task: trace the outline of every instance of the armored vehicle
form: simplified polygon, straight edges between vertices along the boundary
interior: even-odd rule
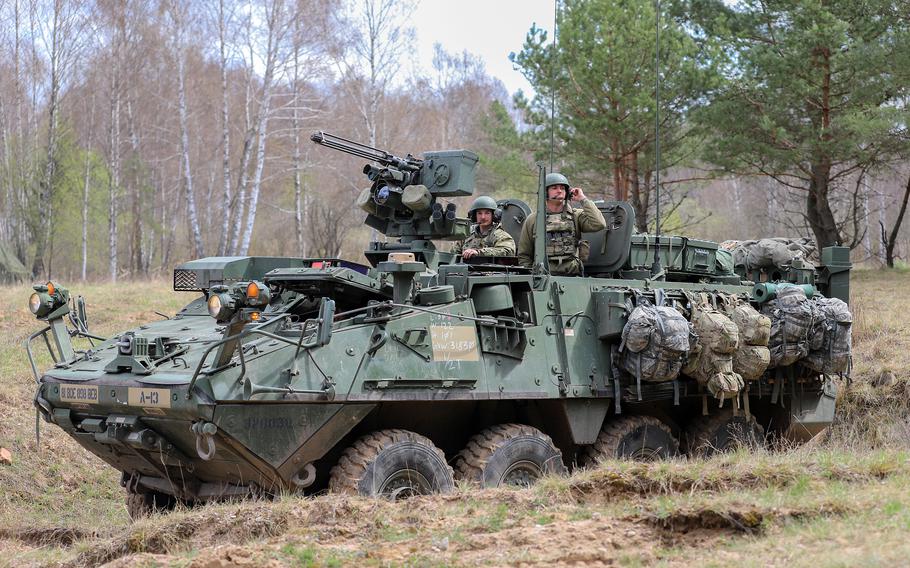
[[[846,248],[826,248],[817,267],[800,257],[772,270],[734,267],[731,254],[712,242],[674,236],[633,234],[635,211],[625,202],[597,202],[608,228],[582,237],[591,244],[583,276],[551,276],[540,221],[533,268],[518,266],[509,258],[488,258],[469,264],[435,244],[465,237],[471,228],[451,200],[473,194],[476,155],[468,151],[431,152],[403,158],[322,132],[313,135],[314,142],[365,158],[369,186],[359,198],[368,225],[389,239],[370,243],[365,264],[334,258],[216,257],[190,261],[174,269],[174,288],[194,295],[177,315],[108,338],[94,337],[87,328],[84,302],[56,283],[37,286],[29,301],[32,312],[48,325],[31,336],[26,344],[38,386],[35,403],[42,417],[121,472],[132,516],[171,505],[242,496],[327,490],[393,498],[452,490],[457,480],[484,486],[527,485],[546,474],[557,474],[607,458],[658,459],[682,454],[703,455],[740,443],[757,444],[772,438],[804,440],[821,432],[834,416],[835,375],[849,371],[849,260]],[[519,200],[502,200],[496,217],[515,238],[532,208]],[[39,374],[32,356],[33,341],[41,338],[54,356],[55,366]],[[545,172],[541,166],[537,214],[543,217]]]

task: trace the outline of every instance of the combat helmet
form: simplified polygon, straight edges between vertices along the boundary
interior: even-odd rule
[[[562,173],[553,172],[546,175],[545,182],[545,189],[555,185],[564,185],[568,190],[569,186],[569,181]]]
[[[494,214],[494,220],[495,218],[495,214],[498,208],[496,201],[492,197],[486,196],[480,196],[474,200],[468,211],[468,216],[472,222],[476,222],[476,211],[482,209],[490,209]]]

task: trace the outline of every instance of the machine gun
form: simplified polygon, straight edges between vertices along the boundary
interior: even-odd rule
[[[474,189],[477,155],[466,150],[426,152],[421,160],[409,154],[403,158],[382,150],[324,132],[320,131],[312,134],[310,138],[315,143],[378,163],[364,165],[363,172],[372,184],[358,195],[357,204],[368,213],[365,224],[387,236],[399,239],[398,243],[371,243],[366,256],[374,264],[385,259],[389,251],[412,251],[431,267],[437,265],[447,253],[438,253],[430,240],[461,240],[470,233],[470,221],[457,217],[454,203],[443,205],[438,199],[472,195]]]

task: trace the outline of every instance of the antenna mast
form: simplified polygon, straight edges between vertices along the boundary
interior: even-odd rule
[[[554,7],[553,34],[551,67],[550,71],[551,87],[551,97],[550,136],[549,169],[552,173],[554,166],[555,129],[555,103],[556,95],[555,72],[555,60],[557,45],[557,26],[559,7],[559,0],[554,0]]]
[[[656,226],[654,260],[651,269],[652,278],[662,272],[659,253],[660,233],[660,174],[661,170],[660,151],[660,37],[660,21],[661,17],[660,0],[656,0],[656,31],[655,54],[655,195],[655,220]]]

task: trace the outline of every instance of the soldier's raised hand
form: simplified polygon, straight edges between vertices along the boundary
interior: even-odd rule
[[[583,191],[580,187],[575,187],[570,190],[570,197],[572,201],[582,201],[586,199],[586,197]]]

